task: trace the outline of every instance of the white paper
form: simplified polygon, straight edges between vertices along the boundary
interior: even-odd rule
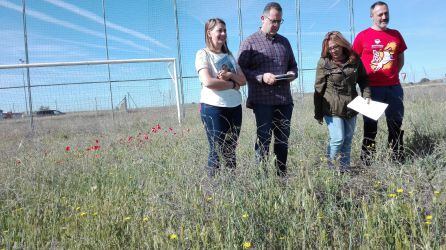
[[[379,118],[384,112],[388,105],[388,104],[371,100],[369,104],[368,105],[366,99],[363,98],[359,96],[356,97],[356,98],[347,105],[347,107],[352,109],[363,115],[368,117],[374,120],[378,120]]]

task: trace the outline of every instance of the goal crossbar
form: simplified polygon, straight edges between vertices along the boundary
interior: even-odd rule
[[[174,62],[177,60],[174,58],[152,58],[148,59],[134,59],[112,60],[103,60],[87,61],[65,62],[43,63],[20,64],[4,65],[0,65],[0,69],[5,69],[28,68],[49,67],[68,66],[89,65],[112,64],[136,63],[151,62]]]

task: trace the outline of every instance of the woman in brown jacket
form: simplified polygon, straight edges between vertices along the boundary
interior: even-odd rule
[[[357,112],[347,108],[347,104],[358,96],[356,86],[358,83],[364,98],[370,99],[370,90],[367,84],[367,77],[366,72],[359,57],[352,50],[351,45],[337,30],[327,33],[322,43],[322,48],[321,57],[317,65],[314,98],[315,114],[315,118],[321,125],[324,119],[328,127],[330,137],[327,152],[328,163],[330,168],[334,167],[334,161],[339,153],[341,171],[345,171],[349,169],[350,165],[350,159],[351,145],[356,123],[356,118]]]

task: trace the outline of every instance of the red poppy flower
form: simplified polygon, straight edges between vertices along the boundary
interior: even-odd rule
[[[100,149],[100,145],[94,145],[92,146],[87,148],[87,151],[96,151]]]
[[[70,146],[66,146],[65,151],[70,151],[71,149],[71,147]]]

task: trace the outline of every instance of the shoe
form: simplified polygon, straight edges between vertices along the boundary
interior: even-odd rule
[[[341,167],[339,171],[341,174],[348,173],[352,172],[351,171],[350,167]]]
[[[207,176],[210,178],[214,178],[217,173],[219,170],[218,168],[208,167],[207,166],[205,167],[207,174]]]

